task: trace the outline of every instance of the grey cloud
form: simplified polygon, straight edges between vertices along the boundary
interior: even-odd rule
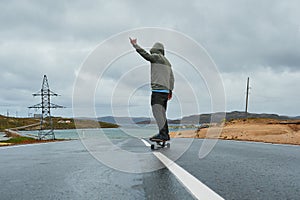
[[[243,66],[259,67],[262,63],[274,68],[282,68],[283,66],[287,68],[297,69],[299,65],[299,60],[292,56],[293,63],[288,58],[300,51],[300,40],[299,23],[294,20],[300,17],[298,10],[300,5],[297,1],[285,1],[287,2],[278,1],[219,1],[215,4],[201,1],[196,4],[197,10],[194,14],[194,18],[199,20],[197,26],[187,27],[188,32],[202,44],[203,44],[220,67],[221,71],[229,71],[244,70]],[[281,55],[287,55],[286,59]],[[278,56],[283,57],[277,60]]]
[[[221,73],[229,73],[224,79],[233,79],[240,76],[254,75],[264,71],[266,67],[270,68],[273,76],[277,76],[286,71],[293,71],[297,75],[300,70],[300,30],[299,15],[300,2],[296,0],[281,1],[277,0],[250,1],[242,0],[223,0],[213,1],[209,0],[177,1],[136,1],[132,0],[124,1],[36,1],[32,0],[24,1],[0,1],[0,64],[1,104],[11,101],[15,104],[31,104],[31,93],[40,88],[43,74],[47,74],[51,88],[59,93],[62,93],[61,102],[70,102],[75,73],[91,50],[98,44],[112,35],[132,28],[153,26],[174,29],[186,34],[205,47],[218,66]],[[135,55],[116,63],[112,70],[107,72],[107,77],[117,81],[126,71],[127,67],[143,64],[148,65]],[[138,35],[138,40],[146,47],[150,46],[156,41],[147,41],[148,36]],[[135,84],[134,78],[124,82],[130,88]],[[177,44],[165,44],[165,46],[183,45],[179,40]],[[120,47],[129,46],[128,39]],[[277,89],[278,96],[283,93],[282,88]],[[289,104],[287,99],[282,99],[285,105]],[[282,81],[283,84],[289,77],[285,77]],[[23,96],[28,92],[29,98]],[[193,54],[193,49],[188,53]],[[20,99],[16,98],[21,93]],[[267,95],[265,99],[271,99]]]

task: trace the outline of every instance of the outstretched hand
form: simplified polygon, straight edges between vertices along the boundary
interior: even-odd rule
[[[133,39],[129,37],[130,41],[130,42],[132,45],[136,45],[137,44],[137,40],[138,39],[134,38]]]

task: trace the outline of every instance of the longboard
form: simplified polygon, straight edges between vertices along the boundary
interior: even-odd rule
[[[152,142],[151,146],[151,150],[156,150],[162,148],[166,148],[164,147],[169,148],[170,148],[170,143],[166,141],[154,141],[150,140],[150,142]]]

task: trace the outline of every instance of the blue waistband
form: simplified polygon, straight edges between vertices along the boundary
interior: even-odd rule
[[[169,90],[152,90],[152,92],[166,93],[169,93]]]

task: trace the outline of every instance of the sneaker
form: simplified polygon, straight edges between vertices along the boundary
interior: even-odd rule
[[[169,133],[168,135],[167,133],[166,141],[169,141],[170,139]]]
[[[152,136],[150,139],[150,141],[161,141],[162,140],[160,136],[160,134],[159,134]]]
[[[170,139],[170,138],[169,134],[164,134],[160,137],[163,138],[164,141],[169,141]]]
[[[169,134],[167,137],[164,137],[160,134],[158,134],[150,138],[151,141],[166,141],[170,140]]]

